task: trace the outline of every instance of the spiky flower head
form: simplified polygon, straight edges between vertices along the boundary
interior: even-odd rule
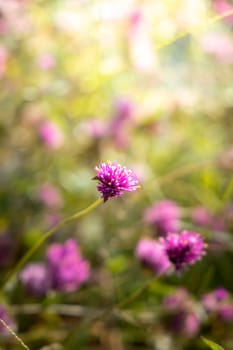
[[[130,192],[134,191],[140,187],[139,182],[136,176],[132,170],[125,168],[127,167],[122,166],[116,162],[109,162],[105,163],[102,163],[95,168],[96,172],[96,176],[94,179],[99,181],[97,188],[105,202],[110,198],[120,196],[125,192]]]
[[[184,231],[179,234],[175,233],[170,233],[164,238],[160,240],[164,245],[165,250],[170,261],[174,264],[176,271],[180,271],[183,268],[189,265],[193,264],[202,258],[205,253],[205,249],[207,245],[205,244],[201,235],[195,232]]]

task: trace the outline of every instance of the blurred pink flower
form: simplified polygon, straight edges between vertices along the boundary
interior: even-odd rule
[[[1,79],[4,75],[6,68],[6,66],[8,58],[8,52],[6,48],[4,47],[0,47],[0,77]]]
[[[44,70],[48,70],[52,69],[56,65],[56,61],[55,57],[51,54],[49,53],[45,53],[38,57],[37,62],[38,65],[40,69]]]
[[[92,119],[88,120],[81,125],[81,129],[88,135],[96,139],[99,139],[106,135],[106,123],[104,123],[104,121],[97,119]]]
[[[50,208],[59,208],[62,206],[63,202],[61,195],[57,188],[51,184],[47,183],[43,183],[38,189],[38,196],[41,201],[46,206]]]
[[[231,24],[233,23],[233,5],[228,1],[224,0],[215,0],[213,4],[215,10],[219,15],[223,15],[224,13],[231,12],[232,10],[232,13],[224,17],[227,22]]]
[[[151,207],[146,209],[144,215],[144,221],[154,226],[157,230],[159,234],[165,235],[169,232],[176,232],[178,231],[180,227],[180,223],[181,211],[179,207],[175,202],[168,200],[162,200]]]
[[[212,33],[205,35],[201,42],[201,44],[205,52],[209,54],[211,54],[222,63],[227,64],[233,63],[233,41],[230,37],[225,34],[221,33]]]
[[[39,134],[42,140],[47,147],[55,150],[56,149],[60,148],[63,145],[64,141],[64,136],[61,130],[55,123],[49,121],[45,121],[41,123],[39,127]]]
[[[164,250],[164,248],[162,244],[161,244],[155,240],[147,238],[144,238],[139,241],[136,247],[135,255],[140,261],[149,267],[155,272],[153,273],[160,275],[165,273],[168,272],[169,268],[172,266]]]

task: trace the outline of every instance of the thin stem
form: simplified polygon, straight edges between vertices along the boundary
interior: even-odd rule
[[[24,343],[22,339],[19,338],[19,337],[10,327],[4,320],[0,318],[0,322],[8,331],[22,346],[24,349],[29,350],[31,349]]]
[[[103,201],[102,197],[96,200],[96,201],[86,208],[75,214],[63,220],[44,233],[26,253],[21,259],[15,267],[9,274],[7,277],[5,282],[2,287],[2,290],[6,289],[14,277],[21,269],[24,265],[32,256],[38,249],[54,232],[67,223],[79,218],[87,214],[97,207],[99,204],[103,202]]]

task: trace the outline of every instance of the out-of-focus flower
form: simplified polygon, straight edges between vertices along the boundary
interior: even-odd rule
[[[193,208],[191,215],[192,221],[196,224],[203,226],[216,231],[221,231],[225,229],[225,224],[224,215],[220,215],[220,214],[213,215],[208,209],[202,206],[198,206],[198,207]]]
[[[49,70],[55,67],[56,63],[56,59],[55,58],[52,54],[48,53],[44,53],[46,54],[43,54],[37,58],[37,63],[40,69],[45,70]]]
[[[145,73],[150,72],[154,72],[157,65],[157,59],[148,28],[146,21],[140,9],[136,9],[129,15],[129,24],[128,39],[130,52],[133,63],[136,69]]]
[[[202,296],[202,303],[204,307],[208,314],[212,314],[219,318],[220,319],[225,322],[229,322],[233,321],[233,303],[230,297],[230,294],[226,289],[222,288],[218,288],[213,291]]]
[[[106,135],[106,125],[104,122],[104,121],[97,119],[90,119],[92,120],[88,120],[81,125],[81,127],[82,131],[83,131],[90,136],[96,139],[99,139]]]
[[[64,136],[60,128],[55,124],[49,121],[45,121],[41,123],[39,127],[39,133],[40,137],[44,143],[47,147],[56,150],[54,149],[58,149],[63,145],[64,141]]]
[[[33,263],[25,266],[23,270],[21,271],[20,276],[20,280],[23,285],[28,293],[29,294],[33,296],[41,296],[45,295],[48,290],[50,286],[50,279],[46,265],[42,263]]]
[[[111,197],[121,196],[123,193],[135,191],[136,189],[140,188],[139,182],[136,176],[133,171],[122,166],[116,162],[112,163],[113,162],[102,163],[95,168],[97,176],[94,179],[99,181],[97,188],[106,202]]]
[[[174,264],[176,271],[180,271],[187,266],[195,263],[202,258],[205,253],[206,244],[205,244],[201,235],[195,232],[184,231],[179,234],[174,233],[170,233],[164,238],[159,239],[163,245],[164,243],[164,248],[170,261]]]
[[[16,330],[16,324],[12,317],[9,314],[3,305],[0,305],[0,317],[12,330]],[[0,333],[6,335],[4,334],[9,334],[9,332],[5,326],[1,323],[0,324]]]
[[[212,55],[223,64],[228,64],[233,63],[233,42],[231,38],[225,34],[221,33],[210,33],[212,34],[208,34],[202,39],[201,44],[205,52]]]
[[[50,208],[59,208],[62,206],[63,202],[61,195],[57,188],[51,184],[47,183],[43,183],[45,184],[40,185],[38,189],[38,196],[41,202],[46,206]]]
[[[166,296],[163,301],[163,306],[166,314],[168,314],[168,322],[169,328],[172,332],[181,334],[186,337],[194,337],[198,332],[200,328],[200,316],[197,311],[196,306],[194,302],[186,289],[180,288],[176,290],[174,294]]]
[[[55,290],[66,292],[70,292],[74,291],[79,288],[81,284],[85,283],[89,279],[90,273],[90,269],[88,261],[84,259],[81,255],[78,247],[76,243],[73,239],[69,239],[63,244],[53,244],[48,248],[47,255],[48,268],[50,273],[51,279],[51,287]]]
[[[229,12],[233,11],[233,6],[229,1],[223,0],[215,0],[213,3],[214,8],[216,12],[220,15],[222,15],[228,12]],[[228,15],[224,16],[225,21],[231,24],[233,23],[233,14],[231,13]]]
[[[0,77],[1,79],[4,75],[6,68],[7,61],[8,59],[8,52],[6,48],[2,47],[0,47]]]
[[[164,249],[163,245],[158,242],[154,240],[145,238],[140,240],[137,245],[135,253],[137,258],[143,263],[151,268],[156,274],[160,275],[166,273],[171,266],[171,262],[169,261]]]
[[[132,102],[128,99],[124,98],[120,98],[116,103],[115,108],[115,112],[112,120],[108,128],[107,133],[114,142],[116,146],[122,148],[126,147],[129,141],[129,134],[130,128],[132,125],[133,116],[134,112],[134,106]]]
[[[159,234],[165,235],[169,232],[176,232],[179,230],[180,226],[180,222],[179,220],[181,215],[181,211],[177,204],[175,202],[167,200],[164,200],[157,203],[153,206],[149,208],[145,211],[144,218],[146,222],[155,226]]]

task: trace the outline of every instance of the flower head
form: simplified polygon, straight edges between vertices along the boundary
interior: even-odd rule
[[[140,187],[139,182],[136,176],[132,170],[126,168],[115,162],[114,163],[108,162],[106,163],[102,163],[97,167],[95,168],[97,176],[93,178],[99,181],[97,188],[106,202],[111,197],[121,196],[125,192],[130,192],[135,190]]]
[[[159,275],[164,273],[168,270],[171,265],[171,263],[168,258],[165,252],[162,244],[155,240],[154,240],[146,238],[140,240],[137,245],[135,254],[140,261],[152,269],[155,273]]]
[[[53,289],[66,292],[71,292],[77,289],[82,284],[88,280],[90,274],[90,270],[89,263],[82,257],[80,252],[76,243],[73,239],[69,239],[63,244],[59,244],[55,243],[50,246],[47,252],[48,269],[50,273],[52,286]]]
[[[39,135],[44,144],[49,148],[54,150],[58,149],[63,145],[64,141],[64,136],[61,130],[56,124],[49,121],[46,121],[42,122],[39,128]]]
[[[179,221],[181,214],[180,209],[176,203],[172,201],[168,200],[162,200],[146,210],[144,215],[144,219],[146,222],[155,226],[159,234],[165,235],[169,232],[176,232],[179,228],[180,224]]]
[[[205,253],[206,244],[203,241],[202,237],[198,233],[186,231],[184,231],[179,234],[173,233],[168,234],[165,238],[161,238],[160,242],[161,241],[164,245],[165,250],[169,259],[174,265],[176,270],[179,271],[185,266],[194,264],[196,261],[200,260]]]
[[[32,263],[34,264],[29,264],[25,266],[25,268],[21,271],[20,275],[20,279],[26,290],[30,295],[35,296],[41,296],[45,295],[45,294],[49,288],[50,283],[49,280],[49,276],[47,267],[42,263]]]

